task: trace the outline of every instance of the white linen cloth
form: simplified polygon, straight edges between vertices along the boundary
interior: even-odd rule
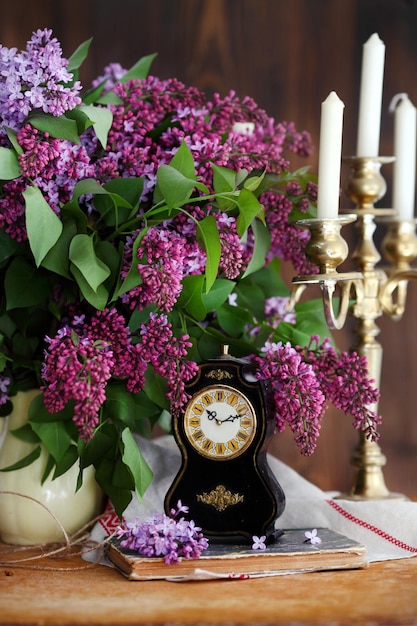
[[[344,499],[336,499],[303,478],[295,471],[269,454],[268,461],[271,469],[284,491],[286,498],[285,512],[276,520],[276,527],[281,529],[302,528],[329,528],[361,543],[367,547],[367,558],[369,562],[411,557],[417,555],[417,503],[407,500],[390,499],[374,501],[355,501]],[[164,436],[150,441],[137,436],[138,444],[143,455],[154,473],[154,477],[141,503],[134,494],[131,502],[124,513],[124,520],[133,521],[137,516],[141,519],[157,512],[163,512],[163,503],[165,495],[180,466],[180,453],[172,436]],[[91,539],[100,543],[114,531],[119,522],[114,512],[110,512],[95,524],[91,532]]]

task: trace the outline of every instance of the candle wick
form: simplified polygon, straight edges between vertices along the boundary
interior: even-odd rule
[[[400,101],[409,99],[408,98],[408,94],[403,92],[395,95],[393,97],[390,103],[389,108],[389,112],[393,114],[395,110]]]

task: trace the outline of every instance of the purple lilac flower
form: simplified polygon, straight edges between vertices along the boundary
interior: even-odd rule
[[[2,375],[0,375],[0,405],[2,405],[6,403],[9,399],[8,391],[9,389],[10,383],[11,381],[9,377]]]
[[[139,393],[144,387],[146,370],[149,365],[167,381],[167,398],[171,404],[171,411],[175,416],[189,397],[184,390],[185,383],[197,373],[197,366],[194,362],[186,360],[188,349],[191,345],[188,334],[177,338],[173,334],[171,325],[163,315],[151,314],[148,322],[141,325],[139,341],[134,343],[123,316],[114,309],[106,309],[95,313],[88,321],[78,315],[74,316],[68,325],[60,328],[53,339],[48,338],[42,370],[44,401],[49,412],[54,413],[62,410],[70,400],[75,401],[73,421],[79,429],[81,440],[88,441],[92,437],[99,420],[100,409],[106,398],[106,388],[110,378],[124,380],[128,392]]]
[[[142,309],[153,302],[161,310],[167,312],[173,308],[182,289],[181,283],[184,273],[184,253],[185,239],[175,232],[164,229],[150,228],[142,240],[138,252],[138,263],[137,268],[142,280],[141,284],[124,295],[121,299],[132,309]],[[131,252],[130,246],[125,247],[125,258],[129,259]],[[126,264],[122,277],[127,274],[130,265]]]
[[[341,410],[346,414],[353,416],[353,426],[357,429],[362,430],[370,440],[377,441],[379,437],[377,427],[381,422],[381,418],[371,407],[378,401],[379,391],[374,385],[374,381],[369,379],[366,357],[354,352],[344,352],[338,353],[330,343],[330,339],[325,339],[321,344],[319,336],[313,335],[308,347],[296,349],[314,369],[321,386],[326,397],[333,405]]]
[[[112,353],[107,343],[98,341],[92,342],[87,338],[78,336],[73,330],[68,329],[67,334],[56,337],[48,340],[49,346],[46,352],[42,370],[42,376],[46,384],[42,388],[45,405],[50,413],[61,411],[70,400],[75,400],[73,419],[79,430],[80,438],[84,441],[90,440],[99,421],[99,410],[105,399],[105,388],[110,377],[114,365]]]
[[[224,214],[220,214],[217,219],[217,224],[221,246],[221,255],[219,265],[220,268],[228,279],[232,280],[238,277],[243,265],[244,248],[238,235],[236,229],[236,219],[228,216]]]
[[[279,325],[280,322],[285,322],[293,324],[296,322],[296,315],[294,309],[288,310],[289,297],[274,296],[266,299],[265,302],[265,314],[268,324],[275,328]]]
[[[276,413],[276,422],[277,428],[281,433],[288,424],[295,436],[295,440],[302,453],[308,455],[312,454],[315,449],[325,408],[326,399],[320,388],[320,383],[312,366],[304,362],[300,354],[289,344],[279,343],[266,343],[262,355],[253,357],[253,361],[256,365],[258,379],[269,380],[271,385]]]
[[[263,535],[259,537],[255,535],[252,538],[253,543],[252,545],[252,549],[255,550],[265,550],[266,548],[266,537],[267,536]]]
[[[159,513],[146,518],[141,522],[138,517],[132,522],[126,522],[123,527],[119,526],[115,534],[121,541],[121,545],[148,557],[163,557],[165,564],[174,564],[179,563],[181,559],[197,559],[208,546],[208,541],[203,535],[200,527],[196,526],[193,520],[188,521],[183,517],[178,517],[181,511],[187,513],[189,509],[179,502],[176,510],[171,511],[172,517]]]
[[[322,540],[321,539],[318,535],[318,532],[316,528],[315,528],[310,531],[305,531],[306,541],[307,542],[311,543],[313,545],[317,545],[321,544]]]
[[[216,93],[211,101],[205,103],[203,94],[194,88],[187,88],[175,79],[162,80],[152,76],[145,79],[115,85],[114,91],[123,103],[112,107],[113,119],[106,153],[97,160],[96,177],[104,182],[116,176],[144,176],[145,183],[142,201],[149,199],[155,184],[155,175],[159,165],[168,163],[184,140],[192,152],[197,176],[211,191],[213,187],[212,164],[250,172],[259,170],[279,174],[287,170],[289,165],[283,154],[284,149],[294,150],[299,154],[311,154],[311,142],[308,133],[297,133],[292,123],[276,123],[249,98],[240,99],[232,92],[223,99]],[[262,195],[260,199],[264,207],[273,242],[271,253],[287,260],[295,261],[297,270],[306,264],[304,251],[308,233],[288,224],[289,213],[295,208],[304,212],[310,208],[309,187],[301,194],[295,184],[288,190],[297,193],[289,200],[286,208],[276,200],[277,192]],[[237,236],[223,233],[221,269],[227,274],[233,272],[233,254],[244,254],[241,242],[237,242]],[[186,275],[200,271],[202,256],[193,246],[186,260]],[[179,216],[170,220],[170,226],[183,236],[184,220]],[[250,124],[254,132],[242,133],[233,130],[236,123]],[[246,256],[238,259],[238,267],[244,269],[252,251],[250,239]],[[197,217],[198,206],[193,204],[186,207],[189,212]],[[165,127],[161,134],[153,132],[164,120]]]
[[[84,147],[72,143],[66,140],[54,139],[45,134],[38,131],[29,124],[25,124],[17,134],[17,140],[22,149],[19,159],[22,177],[5,183],[3,187],[3,193],[0,199],[0,228],[4,228],[11,238],[21,241],[27,239],[23,193],[29,184],[36,184],[48,200],[49,204],[54,211],[59,214],[61,205],[69,200],[77,181],[94,175],[94,168]]]
[[[130,334],[123,317],[112,310],[97,311],[88,323],[76,315],[74,323],[61,328],[53,339],[47,338],[48,347],[46,351],[42,370],[44,401],[49,412],[54,413],[62,410],[71,399],[75,401],[73,421],[77,425],[82,440],[87,441],[93,436],[94,429],[98,425],[100,409],[106,398],[105,389],[111,377],[133,380],[137,387],[143,388],[146,363],[132,346]]]
[[[81,102],[80,95],[81,85],[78,80],[68,88],[64,85],[73,81],[73,75],[67,71],[68,60],[62,57],[62,52],[60,44],[57,39],[51,37],[52,31],[48,29],[35,31],[27,44],[26,50],[19,52],[15,48],[9,49],[0,45],[0,120],[2,124],[16,130],[32,110],[39,109],[46,113],[58,116],[71,109]]]
[[[128,71],[122,67],[120,63],[111,63],[105,67],[102,75],[97,77],[92,83],[93,88],[97,87],[105,82],[105,85],[103,91],[104,93],[112,89],[120,80],[126,73]]]
[[[167,398],[170,402],[171,412],[175,417],[189,398],[185,391],[185,383],[195,376],[198,370],[197,364],[191,361],[186,360],[188,350],[192,345],[187,334],[178,338],[174,336],[171,325],[165,315],[159,315],[151,313],[148,322],[141,325],[140,333],[141,337],[141,344],[136,346],[141,353],[144,360],[152,365],[156,373],[166,379],[168,391]]]

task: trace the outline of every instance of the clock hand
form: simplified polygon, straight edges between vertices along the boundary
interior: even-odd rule
[[[240,417],[237,413],[236,415],[232,415],[221,421],[224,422],[234,422],[235,420],[240,418]]]
[[[219,420],[216,419],[217,415],[217,412],[215,411],[211,411],[207,409],[206,409],[209,421],[210,420],[216,420],[219,424]]]

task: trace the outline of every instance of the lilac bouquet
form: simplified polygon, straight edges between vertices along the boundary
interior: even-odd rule
[[[281,262],[291,262],[297,274],[313,272],[305,253],[307,232],[296,227],[297,219],[315,216],[316,184],[307,167],[292,173],[287,155],[291,152],[308,157],[312,150],[309,133],[297,131],[292,123],[277,123],[249,97],[239,99],[235,93],[210,98],[175,79],[161,80],[149,74],[153,56],[144,57],[128,71],[113,63],[86,91],[79,82],[79,69],[88,52],[89,42],[81,45],[68,60],[63,57],[60,44],[48,29],[35,32],[23,51],[0,46],[0,273],[2,284],[0,307],[0,415],[9,414],[16,392],[39,387],[43,393],[32,402],[28,424],[14,434],[39,445],[15,467],[29,465],[44,444],[51,455],[46,472],[58,476],[78,461],[81,483],[83,468],[93,464],[99,483],[121,516],[135,491],[141,496],[153,477],[132,435],[149,435],[156,423],[167,430],[186,402],[185,383],[195,375],[198,361],[221,354],[221,344],[228,344],[235,357],[246,357],[256,363],[259,377],[271,379],[277,410],[277,430],[289,425],[303,454],[313,453],[327,401],[353,416],[354,425],[376,439],[379,418],[370,409],[378,394],[367,377],[366,364],[357,355],[339,354],[328,339],[320,301],[303,302],[288,311],[289,290],[281,276]]]

